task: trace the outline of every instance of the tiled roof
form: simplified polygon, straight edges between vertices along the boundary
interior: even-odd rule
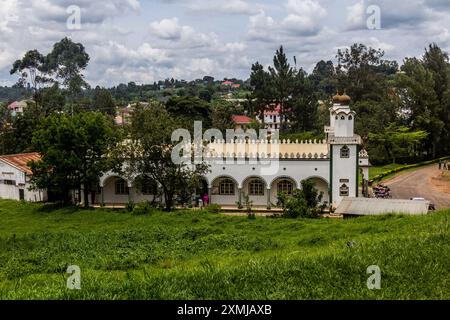
[[[234,115],[232,118],[234,123],[237,124],[248,124],[253,122],[253,118],[252,120],[250,117],[243,115]]]
[[[0,161],[2,161],[26,173],[27,174],[32,174],[32,172],[29,166],[28,165],[29,162],[34,161],[38,161],[42,158],[41,157],[38,153],[28,153],[24,154],[8,155],[0,156]]]

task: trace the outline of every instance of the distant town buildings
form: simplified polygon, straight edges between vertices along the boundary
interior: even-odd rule
[[[7,106],[8,110],[11,112],[12,116],[15,116],[19,114],[23,114],[24,110],[28,105],[28,100],[23,100],[21,101],[17,101],[13,102]]]

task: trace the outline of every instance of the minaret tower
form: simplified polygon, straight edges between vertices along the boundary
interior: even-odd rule
[[[331,203],[336,207],[344,197],[358,197],[359,175],[359,147],[361,143],[361,137],[354,133],[354,122],[356,113],[350,109],[351,98],[344,93],[343,95],[338,94],[333,97],[333,105],[330,109],[330,124],[328,138],[328,142],[330,146],[330,189]]]

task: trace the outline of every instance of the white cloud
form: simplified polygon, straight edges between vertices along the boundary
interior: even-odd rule
[[[165,46],[174,48],[174,47],[187,49],[190,48],[194,48],[207,47],[213,45],[217,42],[217,35],[213,33],[204,33],[198,32],[190,26],[184,25],[180,25],[178,17],[168,19],[164,19],[150,23],[150,33],[161,40],[166,40]]]
[[[8,34],[12,33],[14,29],[13,25],[19,21],[19,5],[17,0],[0,0],[0,38],[2,37],[1,35]]]
[[[252,14],[257,12],[257,9],[255,8],[255,4],[249,4],[248,1],[240,0],[214,1],[202,0],[194,0],[189,2],[186,6],[191,10],[196,11],[212,13],[233,14]]]

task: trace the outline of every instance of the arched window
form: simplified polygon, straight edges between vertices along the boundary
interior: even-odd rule
[[[345,120],[345,116],[341,116],[341,120]]]
[[[278,183],[278,187],[277,188],[278,194],[282,193],[283,194],[291,195],[293,192],[293,184],[291,181],[287,180],[283,180]]]
[[[340,149],[340,157],[343,158],[350,158],[350,151],[348,147],[349,146],[345,146]]]
[[[348,119],[351,121],[352,119],[353,121],[353,117],[350,115]]]
[[[249,186],[249,195],[252,196],[264,196],[264,188],[265,186],[263,182],[259,179],[254,179],[250,181]]]
[[[219,189],[219,194],[222,195],[234,195],[235,193],[235,186],[234,182],[230,179],[224,179],[220,182]]]
[[[129,190],[127,182],[123,179],[121,178],[117,178],[115,181],[115,194],[118,195],[127,195],[129,194]]]
[[[339,117],[337,116],[334,118],[337,120],[339,120]]]
[[[349,187],[345,184],[343,184],[340,188],[340,196],[344,197],[348,197],[349,195]]]

